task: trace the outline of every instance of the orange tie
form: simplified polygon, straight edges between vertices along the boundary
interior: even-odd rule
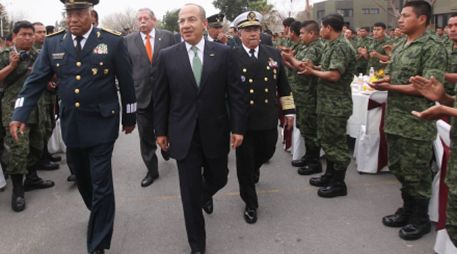
[[[146,41],[145,46],[149,61],[152,63],[152,47],[150,41],[150,36],[148,33],[146,36]]]

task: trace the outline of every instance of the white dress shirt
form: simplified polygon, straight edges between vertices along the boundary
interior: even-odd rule
[[[80,43],[81,45],[81,50],[82,50],[89,36],[93,29],[93,25],[91,25],[91,27],[87,33],[82,36],[83,38]],[[76,37],[78,36],[71,34],[74,46],[75,48],[77,45]]]
[[[199,43],[198,43],[194,46],[198,48],[198,50],[197,54],[203,66],[204,60],[203,55],[204,57],[205,38],[204,40],[203,36]],[[186,48],[188,52],[189,59],[191,66],[192,66],[194,55],[194,53],[191,48],[193,46],[185,41]]]
[[[151,49],[154,50],[154,44],[156,31],[154,27],[149,34],[149,38],[151,46]],[[146,34],[141,32],[140,31],[141,38],[142,36],[143,44],[144,45],[146,45]]]
[[[243,47],[249,56],[251,56],[251,52],[250,54],[251,49],[246,47],[243,43],[242,46],[243,44]],[[258,60],[259,47],[258,45],[254,50],[255,50],[254,55]]]

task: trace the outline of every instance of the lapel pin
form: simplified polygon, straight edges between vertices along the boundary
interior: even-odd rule
[[[215,53],[210,53],[209,55],[210,57],[214,57],[215,55]]]

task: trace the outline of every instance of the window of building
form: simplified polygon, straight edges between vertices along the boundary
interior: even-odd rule
[[[317,13],[317,17],[318,19],[322,19],[325,15],[325,10],[318,10]]]
[[[337,13],[343,16],[344,17],[353,17],[353,9],[337,9]]]
[[[365,15],[375,15],[380,14],[380,9],[378,8],[362,8],[362,14]]]

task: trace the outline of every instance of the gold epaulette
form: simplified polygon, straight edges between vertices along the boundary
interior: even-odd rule
[[[295,107],[294,100],[292,95],[288,95],[290,96],[286,96],[280,97],[280,101],[282,108],[282,110],[286,110],[295,109]]]
[[[52,33],[48,35],[45,36],[47,37],[51,37],[65,32],[67,30],[63,29],[61,30],[60,30],[56,32]]]
[[[123,34],[117,31],[112,30],[105,28],[100,28],[101,30],[115,35],[117,36],[121,36]]]

